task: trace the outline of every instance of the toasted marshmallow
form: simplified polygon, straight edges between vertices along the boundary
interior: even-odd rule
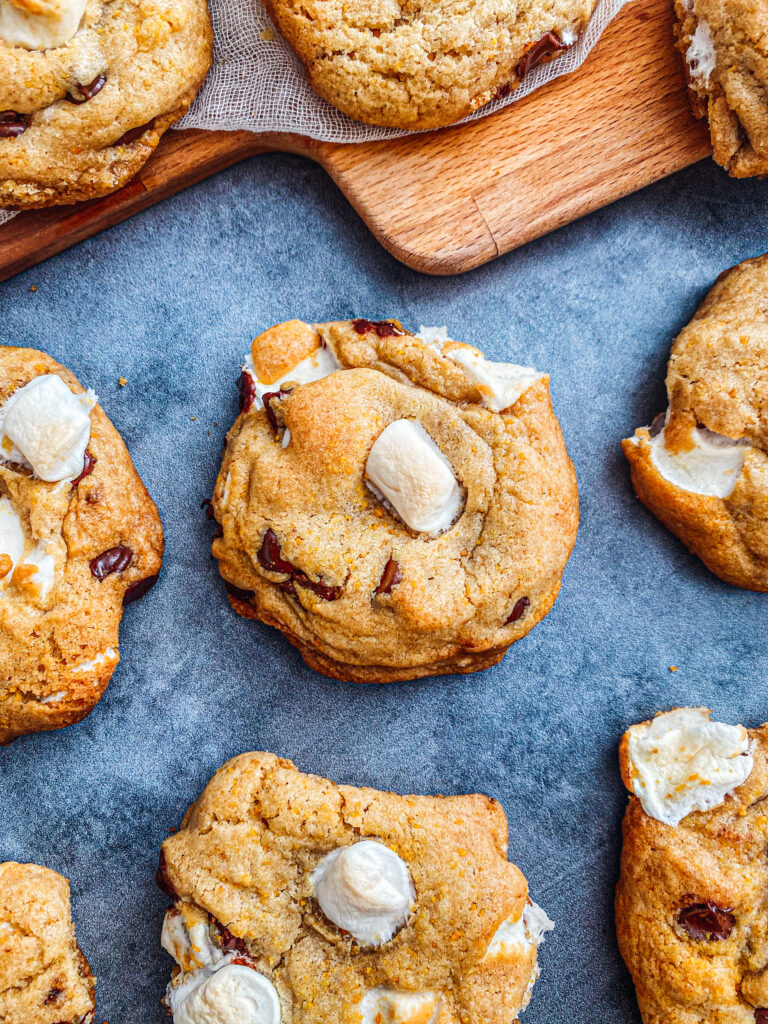
[[[214,969],[202,969],[184,977],[176,987],[170,986],[167,998],[172,1012],[174,1024],[265,1024],[280,1024],[281,1014],[279,999],[276,989],[264,975],[244,964],[236,964],[227,959]]]
[[[490,942],[484,959],[506,958],[525,952],[532,944],[537,948],[544,942],[546,933],[552,931],[555,926],[542,907],[530,900],[526,905],[521,916],[514,922],[510,917],[500,925]]]
[[[716,67],[716,53],[714,41],[710,27],[706,20],[700,18],[685,55],[686,61],[691,79],[696,83],[708,87],[710,78]]]
[[[47,374],[38,377],[12,394],[0,409],[0,457],[8,461],[21,463],[31,468],[40,479],[50,482],[75,479],[83,470],[84,455],[91,433],[90,411],[98,400],[93,392],[75,395],[58,375]]]
[[[460,489],[450,463],[420,423],[407,419],[400,419],[387,426],[374,443],[368,457],[365,469],[368,486],[378,497],[386,499],[407,525],[416,531],[434,533],[446,530],[458,515],[462,500]]]
[[[42,0],[34,4],[24,4],[16,0],[0,0],[0,39],[9,46],[16,46],[31,50],[42,50],[62,46],[74,36],[80,25],[88,0]]]
[[[740,725],[730,725],[710,721],[711,712],[703,708],[681,708],[657,716],[651,722],[633,726],[628,731],[628,750],[630,779],[633,790],[647,815],[674,827],[691,812],[709,810],[722,804],[727,796],[746,781],[754,766],[747,729]]]
[[[250,353],[246,359],[243,369],[252,376],[255,384],[256,396],[253,407],[263,408],[263,394],[279,391],[282,387],[290,383],[295,384],[307,384],[321,379],[339,369],[340,365],[330,348],[318,346],[310,355],[304,358],[282,376],[273,382],[267,383],[259,379]]]
[[[386,987],[378,987],[366,993],[358,1005],[358,1010],[362,1018],[362,1024],[434,1024],[438,1017],[440,999],[438,995],[429,991],[413,993],[397,991]]]
[[[11,582],[14,570],[23,556],[25,545],[25,537],[20,518],[9,498],[3,496],[0,500],[0,568],[3,574],[0,580],[0,591],[4,590]]]
[[[461,367],[480,393],[485,406],[495,412],[500,412],[510,407],[535,383],[545,376],[534,369],[516,364],[490,361],[485,359],[481,352],[471,346],[457,343],[449,343],[443,349],[444,355]]]
[[[725,498],[732,493],[744,463],[745,454],[749,447],[748,442],[736,441],[703,428],[694,428],[691,432],[692,448],[688,451],[674,453],[667,448],[665,442],[666,428],[650,438],[650,451],[652,463],[662,477],[674,486],[688,492],[714,497]],[[641,437],[637,434],[630,440],[637,445]]]
[[[408,867],[396,853],[382,844],[371,840],[363,840],[355,844],[337,849],[328,854],[317,866],[310,877],[316,899],[327,918],[365,945],[379,945],[389,940],[406,921],[415,903],[415,891]]]

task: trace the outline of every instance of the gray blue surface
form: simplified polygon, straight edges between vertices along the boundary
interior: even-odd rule
[[[616,951],[612,913],[624,797],[617,772],[615,747],[624,728],[664,706],[710,704],[722,719],[756,725],[768,717],[766,597],[729,588],[710,575],[634,499],[618,441],[664,406],[663,376],[670,342],[721,269],[768,249],[765,183],[732,181],[708,161],[463,277],[433,280],[406,269],[383,251],[321,170],[297,157],[269,156],[250,161],[0,286],[0,342],[46,348],[94,389],[122,434],[165,520],[167,552],[161,583],[126,613],[121,634],[122,661],[103,701],[84,723],[61,732],[25,738],[0,751],[0,859],[37,860],[70,876],[80,941],[99,978],[100,1014],[112,1024],[161,1024],[160,998],[172,963],[157,945],[165,899],[152,883],[160,842],[225,758],[248,749],[270,749],[335,780],[417,793],[484,791],[502,799],[510,819],[510,852],[558,927],[542,949],[543,973],[525,1024],[624,1024],[639,1020],[629,980]],[[454,337],[475,342],[492,354],[551,370],[554,400],[579,477],[584,518],[555,610],[497,668],[475,676],[366,688],[332,682],[312,673],[279,634],[232,614],[209,554],[210,527],[198,507],[213,488],[224,434],[235,413],[237,365],[257,331],[288,317],[320,319],[398,316],[409,326],[448,324]]]

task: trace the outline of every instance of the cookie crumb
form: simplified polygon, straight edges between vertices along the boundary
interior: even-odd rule
[[[674,665],[670,665],[672,666],[669,666],[669,671],[674,673],[678,671],[678,666]]]
[[[34,285],[33,285],[29,287],[29,291],[32,292],[37,292],[38,290],[38,286]]]
[[[262,32],[260,37],[264,41],[274,41],[275,37],[273,30],[268,28]]]
[[[118,380],[118,383],[120,387],[124,387],[126,386],[128,382],[127,378],[121,376]]]

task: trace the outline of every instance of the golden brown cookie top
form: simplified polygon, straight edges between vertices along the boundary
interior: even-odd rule
[[[30,349],[0,348],[0,662],[6,682],[0,686],[0,743],[23,733],[69,724],[85,716],[100,697],[118,661],[118,631],[124,604],[146,592],[160,570],[164,538],[157,510],[137,474],[125,446],[91,392],[85,392],[76,377],[46,354]]]
[[[496,802],[484,796],[439,797],[407,796],[339,785],[298,771],[291,762],[266,753],[244,754],[221,767],[186,816],[179,831],[164,842],[158,881],[175,900],[164,927],[164,944],[183,968],[170,985],[167,1000],[176,1013],[183,1002],[191,1019],[200,985],[209,983],[208,996],[231,1000],[223,967],[255,971],[254,998],[266,1008],[258,1024],[279,1024],[274,1009],[279,1004],[283,1023],[300,1020],[311,1024],[373,1024],[376,1019],[408,1024],[513,1020],[528,998],[536,972],[536,946],[552,923],[528,901],[525,879],[507,859],[507,827],[504,812]]]
[[[258,336],[241,382],[245,407],[229,434],[212,506],[223,533],[212,544],[223,577],[262,619],[280,627],[300,646],[352,667],[338,672],[383,668],[403,678],[450,670],[454,661],[474,652],[498,651],[496,659],[550,609],[574,540],[579,515],[575,478],[550,401],[547,377],[527,367],[489,362],[473,347],[443,340],[430,345],[395,322],[359,320],[310,326],[292,321]]]
[[[95,1007],[95,982],[87,961],[78,947],[71,916],[69,886],[67,880],[55,872],[36,864],[0,863],[0,1020],[5,1024],[85,1024],[92,1021]]]
[[[766,935],[764,895],[768,874],[765,857],[768,827],[764,804],[768,789],[768,726],[748,731],[742,727],[711,721],[709,711],[682,707],[629,730],[623,741],[623,776],[632,793],[625,817],[621,875],[617,891],[617,930],[622,954],[632,972],[644,1021],[674,1024],[762,1024],[768,1011],[768,975],[764,953]]]

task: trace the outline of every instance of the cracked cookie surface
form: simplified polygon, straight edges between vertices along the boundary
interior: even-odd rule
[[[488,363],[476,349],[445,339],[430,345],[395,322],[357,320],[311,326],[294,320],[267,330],[255,340],[244,374],[244,408],[229,433],[211,510],[221,528],[212,548],[236,611],[279,628],[315,670],[346,681],[379,682],[480,669],[494,664],[552,608],[575,537],[579,517],[576,480],[551,403],[546,375],[511,364]],[[376,482],[390,490],[388,501]]]
[[[768,954],[766,913],[768,825],[768,725],[752,730],[709,722],[707,709],[678,709],[630,730],[621,743],[622,778],[631,794],[624,819],[620,877],[616,895],[616,924],[620,950],[633,977],[644,1024],[762,1024],[768,1017]],[[630,733],[655,726],[657,734],[664,723],[673,721],[680,734],[674,750],[684,747],[680,771],[673,772],[670,793],[688,790],[688,803],[670,817],[644,800],[657,817],[647,813],[636,793],[638,777],[629,749]],[[711,784],[724,775],[726,779],[716,800],[711,796]],[[659,734],[645,749],[659,748]],[[693,781],[691,766],[704,780]],[[644,775],[651,785],[658,772]],[[691,805],[694,810],[672,824]]]
[[[73,36],[45,49],[23,20],[48,7],[77,4],[80,0],[49,0],[48,4],[26,0],[0,0],[0,206],[26,208],[71,203],[108,194],[128,182],[149,158],[166,129],[185,113],[211,65],[212,31],[206,0],[87,0]]]
[[[61,875],[37,864],[0,863],[0,1024],[92,1024],[95,1007],[95,982],[88,963],[78,946],[71,916],[69,884]]]
[[[718,576],[730,584],[760,591],[768,591],[768,255],[747,261],[721,274],[692,320],[673,343],[667,373],[668,411],[649,428],[640,428],[633,437],[622,441],[622,448],[630,464],[634,490],[650,510]]]
[[[64,432],[68,422],[62,410],[72,406],[84,421],[85,433],[79,437],[78,465],[60,480],[42,480],[33,468],[16,461],[22,454],[11,451],[5,433],[0,444],[0,675],[0,744],[25,733],[58,728],[84,719],[100,699],[119,660],[118,635],[124,604],[140,596],[154,582],[162,561],[163,535],[158,512],[140,479],[122,440],[92,394],[86,393],[73,374],[44,353],[30,349],[0,348],[0,430],[10,431],[11,399],[16,396],[16,428],[20,395],[26,398],[24,426],[28,452],[41,453],[35,442],[51,427],[55,442]],[[49,399],[22,389],[45,384],[58,385],[53,396],[65,406],[51,405]],[[51,419],[39,422],[25,414],[49,403]]]
[[[367,123],[405,129],[429,129],[451,124],[518,84],[534,64],[570,46],[587,25],[597,0],[556,0],[546,3],[535,0],[417,0],[406,5],[386,2],[371,5],[357,0],[267,0],[266,6],[276,26],[301,59],[312,87],[324,98],[354,118]]]
[[[163,928],[163,943],[180,965],[169,987],[167,1001],[185,1021],[197,1020],[188,997],[236,967],[254,972],[264,992],[259,1018],[244,1015],[243,1024],[356,1024],[389,1021],[401,1024],[496,1024],[515,1020],[537,977],[537,945],[552,922],[529,900],[524,876],[507,859],[507,821],[499,803],[481,795],[446,797],[406,796],[337,784],[299,771],[290,761],[265,753],[249,753],[225,763],[187,813],[179,831],[164,841],[157,880],[174,901]],[[336,904],[321,900],[318,866],[367,843],[383,847],[412,880],[405,919],[375,943],[355,939],[356,921],[372,900],[391,912],[391,889],[375,871],[336,879],[356,911],[339,926],[321,911],[318,899],[332,915]]]
[[[768,32],[768,7],[760,0],[675,0],[678,47],[683,54],[689,83],[691,103],[695,115],[708,121],[716,161],[737,178],[768,174],[768,53],[765,42]]]

